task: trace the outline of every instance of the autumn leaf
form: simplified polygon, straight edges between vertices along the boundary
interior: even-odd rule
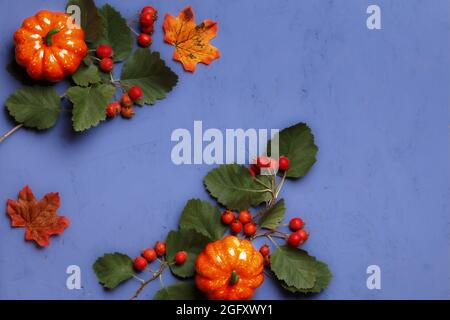
[[[50,235],[60,235],[69,225],[69,220],[63,216],[58,216],[56,212],[60,205],[60,198],[58,193],[49,193],[41,200],[37,200],[30,188],[27,186],[21,190],[17,201],[8,199],[7,204],[7,213],[11,219],[11,227],[23,227],[26,229],[25,236],[25,240],[34,240],[40,246],[44,247],[50,245]]]
[[[209,20],[205,20],[199,25],[195,25],[194,13],[191,7],[187,5],[177,17],[166,14],[163,26],[165,33],[164,40],[175,47],[173,59],[181,62],[186,71],[194,72],[198,63],[210,64],[214,60],[219,58],[220,54],[218,49],[210,44],[209,41],[215,38],[218,29],[218,25],[215,21]]]

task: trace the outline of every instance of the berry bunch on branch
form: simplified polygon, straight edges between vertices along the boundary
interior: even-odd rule
[[[294,180],[305,176],[316,161],[317,147],[310,129],[306,124],[300,123],[278,132],[280,158],[276,159],[266,156],[258,157],[254,164],[248,167],[235,164],[222,165],[210,171],[203,180],[208,193],[219,203],[215,206],[208,201],[192,199],[187,202],[181,214],[178,230],[170,231],[165,240],[165,255],[160,255],[158,269],[147,269],[147,264],[155,260],[158,253],[158,248],[146,249],[134,261],[129,257],[121,253],[110,253],[98,258],[93,267],[100,281],[105,287],[113,288],[127,279],[138,278],[140,285],[132,298],[136,298],[147,284],[157,279],[162,279],[164,270],[169,269],[174,276],[185,281],[166,287],[161,280],[162,288],[154,295],[155,299],[250,299],[258,287],[263,283],[265,276],[275,279],[285,289],[295,294],[317,293],[327,287],[331,278],[331,273],[326,264],[309,255],[305,250],[299,248],[309,237],[303,218],[291,217],[286,224],[282,224],[287,212],[284,200],[280,196],[286,180]],[[144,270],[151,272],[148,279],[142,279],[135,274]],[[268,241],[257,250],[254,243],[259,238],[264,238]],[[119,258],[123,261],[119,266],[114,260]],[[270,150],[271,140],[266,149]]]
[[[61,100],[69,100],[71,108],[67,111],[72,112],[72,126],[74,131],[82,132],[92,128],[109,118],[113,118],[120,114],[123,118],[130,119],[136,114],[135,106],[153,105],[159,100],[165,99],[167,95],[177,85],[178,77],[166,64],[158,52],[149,50],[158,15],[157,10],[152,6],[146,6],[139,11],[139,33],[113,6],[106,4],[98,8],[93,0],[70,0],[66,7],[78,6],[82,12],[81,25],[77,25],[72,17],[63,12],[40,11],[33,16],[25,19],[21,27],[15,32],[14,39],[16,47],[15,62],[11,63],[7,70],[25,85],[9,96],[5,104],[9,114],[18,124],[0,137],[0,143],[22,127],[46,131],[54,126],[62,111]],[[208,24],[195,25],[193,9],[187,6],[177,18],[167,14],[163,24],[165,42],[175,47],[174,59],[181,62],[187,71],[193,72],[198,63],[208,64],[219,57],[219,51],[208,43],[217,33],[217,23],[207,19]],[[64,93],[58,93],[52,84],[62,81],[67,78],[69,87]],[[116,77],[114,71],[117,63],[124,63],[120,76]],[[136,36],[137,43],[141,48],[134,49],[133,32]]]

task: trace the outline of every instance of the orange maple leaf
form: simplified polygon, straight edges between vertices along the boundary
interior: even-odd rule
[[[205,20],[199,25],[195,25],[194,13],[191,7],[187,5],[176,18],[166,13],[163,25],[165,33],[164,40],[175,47],[173,59],[181,62],[186,71],[194,72],[198,63],[210,64],[214,60],[219,58],[220,54],[218,49],[208,42],[215,37],[218,29],[218,25],[215,21],[209,20]]]
[[[56,212],[60,205],[60,198],[58,193],[49,193],[41,200],[37,200],[33,194],[32,190],[27,186],[19,192],[18,202],[8,198],[7,205],[7,213],[11,219],[11,227],[26,227],[25,240],[33,240],[40,246],[48,246],[50,243],[50,235],[60,235],[69,225],[69,220],[63,216],[58,216]]]

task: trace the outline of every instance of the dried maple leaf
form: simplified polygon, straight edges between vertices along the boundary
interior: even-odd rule
[[[50,243],[50,235],[60,235],[69,224],[69,220],[63,216],[58,216],[56,212],[60,205],[60,198],[58,193],[49,193],[41,200],[37,200],[33,194],[32,190],[27,186],[19,192],[18,202],[8,198],[7,205],[7,213],[11,219],[11,227],[26,227],[25,240],[33,240],[40,246],[48,246]]]
[[[181,62],[186,71],[194,72],[198,63],[210,64],[214,60],[219,58],[220,54],[218,49],[208,42],[215,37],[218,29],[217,22],[210,20],[204,20],[201,24],[197,25],[195,23],[193,10],[190,6],[186,6],[176,18],[170,14],[166,14],[163,26],[165,33],[164,40],[175,47],[173,59]]]

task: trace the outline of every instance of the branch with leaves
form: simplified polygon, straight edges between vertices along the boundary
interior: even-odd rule
[[[187,202],[179,221],[179,229],[170,231],[165,241],[166,245],[165,260],[160,260],[159,270],[155,273],[151,270],[150,280],[141,280],[140,286],[132,298],[137,298],[146,285],[162,276],[164,270],[169,269],[175,277],[186,280],[171,286],[161,288],[155,295],[154,299],[204,299],[205,297],[197,288],[195,282],[187,280],[196,277],[195,260],[208,244],[225,238],[230,223],[242,218],[240,214],[237,220],[233,212],[231,219],[222,217],[227,213],[237,211],[249,213],[248,209],[252,207],[257,211],[247,222],[256,226],[254,230],[244,228],[243,238],[253,241],[259,238],[267,238],[272,246],[272,250],[267,244],[259,249],[265,260],[266,275],[275,280],[284,288],[293,293],[317,293],[328,286],[332,275],[326,264],[317,259],[298,247],[303,241],[295,242],[291,238],[297,231],[290,234],[282,230],[288,225],[282,223],[285,217],[286,209],[284,199],[279,198],[285,181],[298,179],[306,175],[316,161],[317,147],[310,129],[306,124],[300,123],[279,132],[279,153],[289,160],[289,166],[277,174],[261,175],[254,171],[254,167],[249,168],[235,164],[222,165],[210,171],[204,179],[204,184],[210,195],[218,201],[218,205],[214,205],[207,201],[192,199]],[[114,288],[120,283],[132,278],[138,278],[132,258],[120,253],[111,253],[101,257],[94,263],[94,269],[100,282],[107,288]],[[174,263],[176,253],[181,251],[187,252],[187,260],[181,265]],[[303,230],[303,222],[293,219],[290,223],[291,230]],[[235,234],[242,231],[231,228],[231,232]],[[121,266],[116,262],[121,259]],[[270,140],[267,148],[270,150]]]

